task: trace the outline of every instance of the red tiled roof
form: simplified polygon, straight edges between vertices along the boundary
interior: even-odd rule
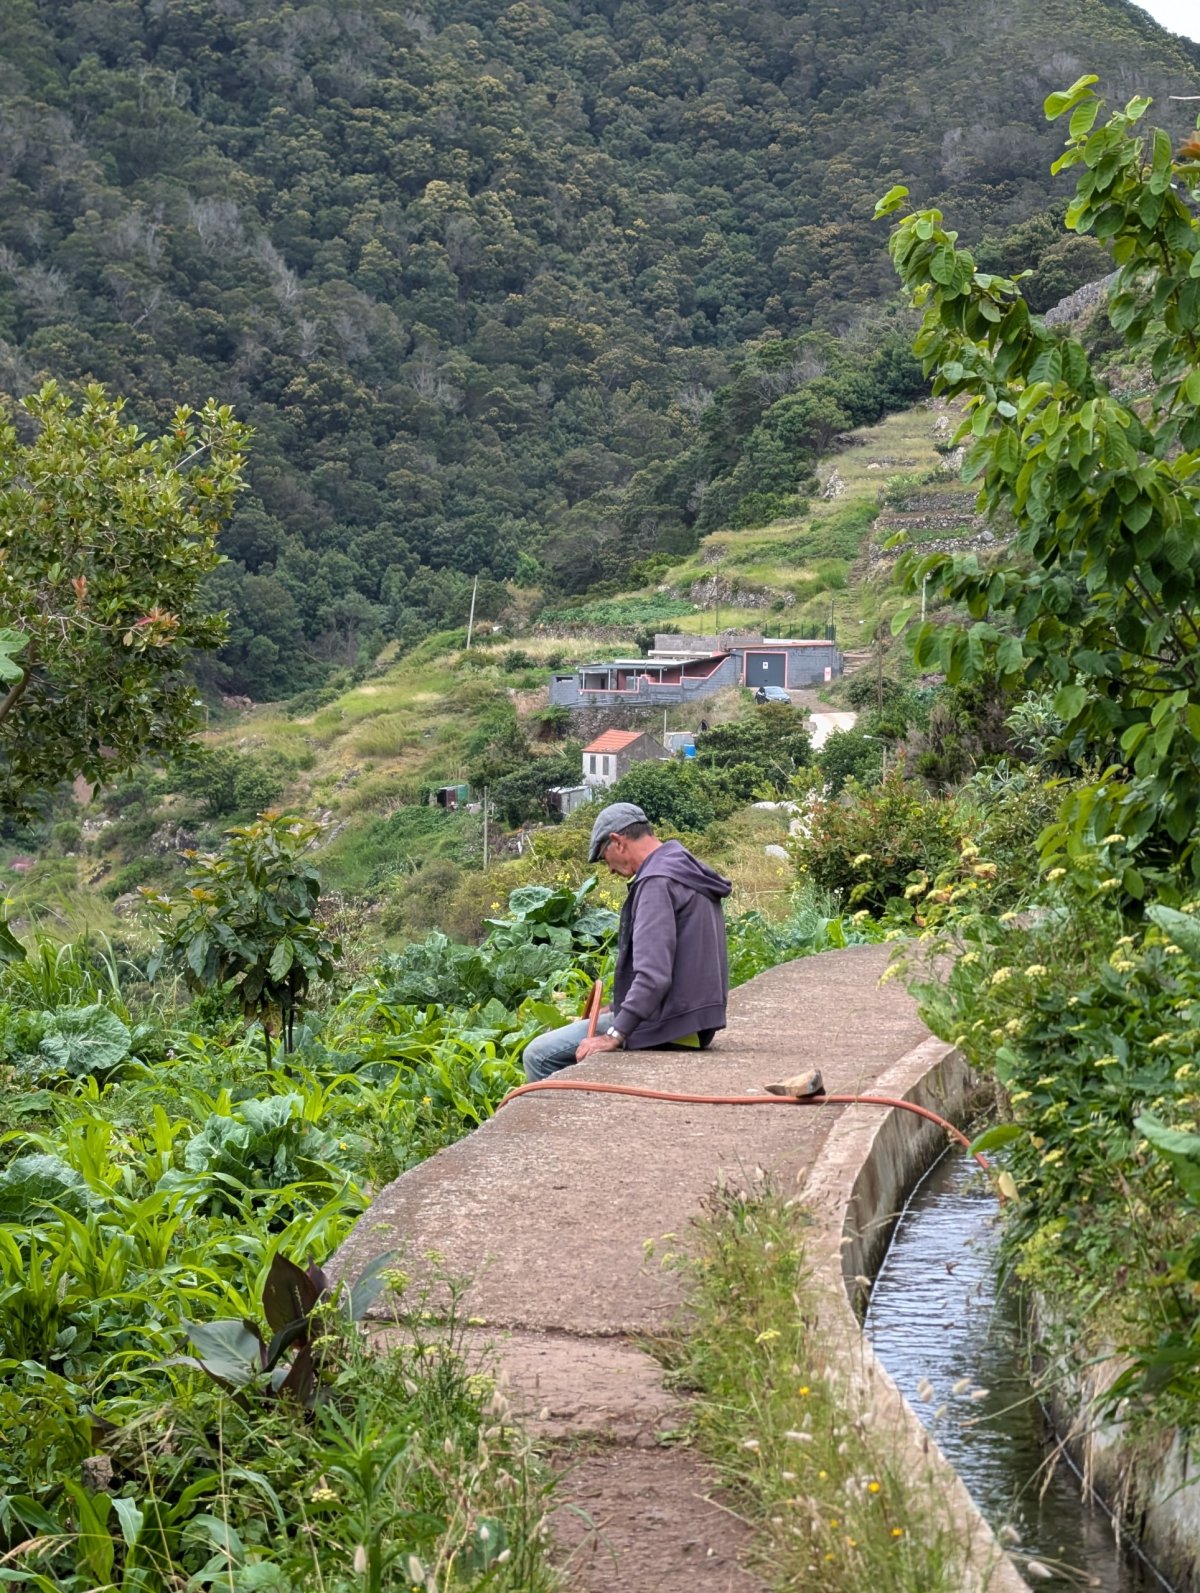
[[[626,748],[641,738],[646,732],[607,730],[582,750],[586,753],[614,753]]]

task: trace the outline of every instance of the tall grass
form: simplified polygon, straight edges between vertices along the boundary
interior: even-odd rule
[[[817,1593],[956,1593],[975,1584],[963,1561],[961,1530],[928,1481],[913,1475],[911,1463],[897,1457],[894,1436],[876,1429],[840,1365],[836,1347],[822,1330],[804,1248],[805,1215],[760,1180],[747,1189],[721,1188],[711,1197],[697,1226],[692,1254],[680,1262],[688,1283],[688,1320],[658,1350],[679,1383],[694,1391],[694,1437],[732,1492],[734,1507],[755,1526],[754,1566],[771,1587]]]

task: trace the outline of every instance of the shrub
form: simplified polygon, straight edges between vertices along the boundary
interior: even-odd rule
[[[259,812],[269,806],[282,791],[289,766],[275,754],[269,762],[262,755],[219,748],[196,755],[177,769],[176,789],[198,800],[208,818],[221,818],[241,812]]]
[[[817,759],[830,796],[837,797],[852,778],[863,789],[876,785],[882,776],[882,743],[856,726],[848,731],[835,731],[829,736],[820,750]]]
[[[883,911],[890,897],[903,897],[910,874],[920,870],[934,877],[956,853],[962,818],[958,806],[949,800],[934,798],[895,771],[871,791],[850,785],[849,799],[817,801],[810,811],[807,830],[793,841],[793,852],[800,870],[819,887],[839,893],[846,902],[859,905],[877,914]]]
[[[707,828],[717,815],[704,787],[692,769],[681,763],[658,761],[637,762],[609,791],[608,800],[612,802],[631,802],[640,805],[653,825],[668,824],[681,831],[699,831]]]

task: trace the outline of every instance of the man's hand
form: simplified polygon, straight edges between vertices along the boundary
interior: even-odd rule
[[[582,1062],[591,1054],[616,1051],[622,1049],[620,1043],[615,1039],[607,1035],[599,1035],[584,1039],[577,1048],[575,1055],[577,1062]]]

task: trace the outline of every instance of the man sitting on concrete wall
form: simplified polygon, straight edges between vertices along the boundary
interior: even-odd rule
[[[534,1082],[595,1054],[622,1049],[705,1048],[726,1022],[728,963],[722,901],[731,891],[731,883],[692,855],[679,841],[658,841],[644,811],[634,803],[611,803],[594,820],[588,862],[605,861],[611,871],[631,881],[620,916],[612,1008],[602,1014],[595,1036],[589,1038],[586,1018],[540,1036],[526,1047],[523,1060],[527,1078]]]

